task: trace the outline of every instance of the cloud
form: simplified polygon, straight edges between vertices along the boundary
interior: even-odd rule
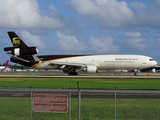
[[[51,16],[56,17],[56,18],[59,17],[59,13],[56,8],[52,5],[50,5],[49,8],[51,12]]]
[[[107,37],[99,38],[92,36],[91,36],[84,42],[78,40],[76,36],[70,35],[65,34],[57,30],[56,35],[58,39],[58,41],[54,44],[56,45],[58,50],[61,50],[67,53],[67,52],[74,53],[80,53],[88,51],[88,52],[95,53],[117,53],[119,51],[119,47],[115,44],[113,39],[111,38],[113,37]],[[47,49],[47,45],[44,44],[41,40],[39,36],[33,35],[31,34],[27,31],[22,31],[21,33],[22,39],[24,39],[27,45],[30,46],[36,46],[40,49]]]
[[[28,44],[28,46],[35,46],[40,49],[46,49],[47,47],[41,40],[39,36],[37,36],[33,35],[26,31],[22,31],[21,34],[22,36],[25,40],[26,44]]]
[[[146,8],[146,5],[144,3],[140,2],[133,2],[132,1],[131,6],[135,8],[136,9],[134,10],[139,9],[141,10]]]
[[[78,41],[76,37],[74,36],[64,34],[59,31],[56,32],[56,33],[58,40],[58,42],[56,44],[59,48],[68,52],[68,51],[71,52],[82,52],[87,50],[88,48],[85,43]]]
[[[160,0],[156,0],[156,2],[160,4]]]
[[[127,23],[126,22],[130,21],[134,16],[133,12],[129,9],[127,3],[123,1],[111,0],[77,0],[70,0],[68,3],[69,5],[81,15],[89,17],[92,17],[98,20],[102,24],[100,25],[105,25],[107,27],[118,27],[123,25]]]
[[[126,40],[125,40],[130,47],[136,50],[141,50],[141,51],[146,49],[148,46],[144,43],[146,43],[146,39],[142,37],[140,33],[138,32],[126,32],[126,36],[125,34],[126,38]]]
[[[47,16],[43,16],[41,15],[41,11],[39,8],[38,4],[36,0],[15,0],[17,1],[11,0],[1,0],[0,9],[0,19],[1,17],[0,23],[0,27],[18,28],[20,27],[23,28],[39,28],[52,29],[56,29],[64,27],[59,19]],[[53,6],[49,8],[55,11],[53,12],[57,12],[56,11]]]
[[[160,3],[160,0],[155,0],[150,3],[152,4],[146,4],[149,2],[140,1],[142,2],[127,2],[124,0],[69,0],[68,4],[80,15],[84,16],[90,19],[90,22],[95,22],[92,20],[96,20],[96,22],[100,24],[100,25],[103,29],[114,28],[112,29],[118,28],[122,29],[127,28],[140,28],[145,27],[156,28],[160,27],[160,12],[159,14],[160,6],[156,3]]]
[[[64,34],[58,31],[56,33],[58,40],[58,42],[56,44],[61,50],[69,52],[86,52],[86,51],[94,53],[114,53],[118,52],[119,48],[118,46],[114,44],[114,40],[110,37],[102,38],[97,38],[93,36],[91,36],[87,39],[85,43],[80,41],[74,36]],[[88,46],[87,44],[88,42]]]
[[[101,39],[99,38],[93,37],[95,36],[90,36],[89,39],[90,47],[92,51],[92,52],[107,53],[114,53],[118,52],[119,48],[118,46],[114,44],[114,40],[110,37],[102,38]]]

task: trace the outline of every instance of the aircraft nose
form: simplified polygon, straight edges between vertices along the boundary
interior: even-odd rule
[[[157,66],[158,64],[156,60],[153,64],[155,65],[153,66]]]

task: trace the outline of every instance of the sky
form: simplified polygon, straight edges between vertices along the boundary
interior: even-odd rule
[[[55,54],[137,54],[149,56],[153,58],[160,64],[160,0],[1,0],[0,9],[0,63],[3,63],[7,60],[9,60],[9,56],[3,51],[4,47],[11,47],[12,45],[7,33],[7,31],[13,31],[17,33],[24,41],[29,46],[36,46],[39,50],[38,55]]]

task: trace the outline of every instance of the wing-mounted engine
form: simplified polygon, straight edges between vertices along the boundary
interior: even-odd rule
[[[87,65],[86,67],[82,67],[82,71],[84,71],[88,73],[97,73],[97,67],[94,65]]]
[[[29,55],[33,55],[38,53],[38,51],[37,47],[29,47],[25,48],[27,47],[23,48],[19,48],[11,47],[8,47],[4,48],[4,50],[5,52],[6,50],[7,54],[17,55],[18,56]]]

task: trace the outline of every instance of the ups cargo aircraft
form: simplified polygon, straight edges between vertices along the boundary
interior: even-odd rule
[[[13,47],[5,47],[4,49],[10,57],[10,61],[16,63],[24,65],[29,67],[43,69],[61,69],[64,73],[68,73],[68,75],[78,75],[77,71],[75,70],[80,70],[84,71],[88,73],[97,73],[98,70],[137,70],[144,69],[156,66],[157,62],[152,58],[147,56],[141,55],[91,55],[87,54],[81,55],[40,55],[42,56],[35,55],[39,52],[38,51],[37,47],[34,46],[30,47],[26,45],[18,35],[14,32],[8,32],[8,34],[10,38],[13,45]],[[133,75],[137,75],[135,71]]]

